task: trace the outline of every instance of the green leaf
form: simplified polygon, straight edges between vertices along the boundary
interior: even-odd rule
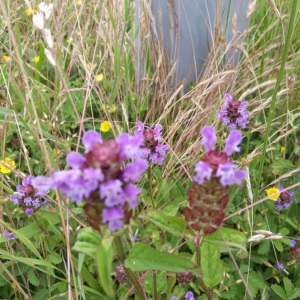
[[[257,251],[259,253],[257,254],[264,255],[268,253],[269,253],[271,244],[270,241],[271,240],[265,240],[261,242]]]
[[[285,292],[281,286],[277,285],[272,285],[271,287],[274,292],[280,297],[282,298],[280,299],[284,299],[288,300],[287,296]]]
[[[112,262],[114,258],[114,252],[113,245],[114,237],[110,237],[108,238],[104,238],[101,242],[96,251],[96,262],[97,268],[99,275],[99,280],[101,285],[103,289],[110,298],[114,295],[113,285],[112,283],[111,276]]]
[[[156,277],[157,291],[159,294],[163,294],[166,293],[167,287],[166,273],[165,271],[159,272],[154,271],[156,272]],[[154,294],[153,293],[153,272],[150,272],[145,278],[143,286],[145,289],[146,293]]]
[[[39,286],[40,285],[40,281],[38,277],[36,276],[35,271],[32,267],[31,270],[30,268],[27,274],[27,277],[30,283],[35,286]]]
[[[289,296],[289,299],[299,299],[300,293],[300,289],[296,289],[294,290],[293,290]]]
[[[193,272],[197,276],[201,276],[200,268],[196,266],[193,262],[183,257],[168,253],[163,253],[158,251],[154,249],[149,246],[142,243],[135,243],[131,250],[128,257],[125,261],[125,267],[129,268],[133,271],[137,271],[156,270],[178,272],[189,271]]]
[[[203,279],[206,285],[211,289],[214,287],[222,280],[223,276],[223,265],[221,260],[220,259],[220,254],[219,250],[217,246],[209,243],[203,243],[200,248],[201,254],[201,265],[203,273]]]
[[[182,236],[185,229],[185,222],[184,220],[177,217],[168,216],[163,213],[159,211],[151,210],[147,210],[147,211],[139,215],[139,217],[152,223],[159,227],[161,229],[168,232],[177,237],[178,237]]]
[[[49,261],[55,265],[61,263],[62,261],[62,257],[57,253],[53,252],[49,254],[48,259]]]
[[[100,243],[100,235],[96,232],[90,227],[88,227],[80,230],[77,235],[77,240],[74,245],[72,249],[78,252],[83,253],[92,257],[93,258],[95,258],[97,248]]]
[[[282,244],[279,240],[275,240],[273,241],[276,248],[279,252],[283,252],[283,245]]]
[[[291,282],[288,278],[284,277],[283,280],[285,291],[288,298],[289,298],[290,295],[292,291],[293,287]]]
[[[236,248],[240,250],[239,257],[243,258],[247,257],[248,253],[245,247],[247,240],[246,236],[242,233],[239,231],[233,229],[221,227],[217,231],[210,235],[208,235],[204,238],[204,242],[208,242],[214,244],[218,246],[221,253],[224,252],[228,252],[226,245],[224,243],[224,239],[229,247],[232,248]],[[235,249],[230,249],[233,250]]]
[[[247,281],[248,287],[253,297],[255,297],[259,290],[262,291],[265,287],[265,280],[263,276],[260,272],[251,271],[249,274],[248,279],[248,283]]]
[[[11,226],[0,219],[0,223],[16,236],[32,253],[40,259],[42,260],[43,259],[39,252],[28,238],[21,234],[20,231],[18,231],[11,227]]]
[[[284,169],[282,168],[293,169],[295,167],[293,163],[289,160],[278,158],[279,159],[275,159],[277,160],[271,164],[271,168],[274,169]]]

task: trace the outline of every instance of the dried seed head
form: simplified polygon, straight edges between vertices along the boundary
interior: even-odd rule
[[[194,276],[192,272],[188,272],[188,271],[186,272],[181,272],[176,274],[176,278],[179,283],[184,284],[188,284],[193,280]]]

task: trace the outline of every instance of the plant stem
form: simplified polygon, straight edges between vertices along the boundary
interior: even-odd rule
[[[127,268],[124,267],[126,273],[130,281],[135,288],[137,293],[137,295],[141,300],[145,300],[147,299],[143,290],[134,273],[131,269]],[[122,264],[124,264],[125,259],[125,255],[124,250],[122,244],[121,238],[120,237],[116,237],[115,240],[115,244],[117,252],[117,253]]]
[[[152,184],[152,180],[150,179],[152,179],[151,170],[151,166],[150,164],[148,170],[147,168],[147,173],[149,185],[149,192],[152,204],[152,208],[155,208],[155,202],[153,194]]]
[[[154,269],[153,274],[153,292],[154,300],[158,300],[157,285],[157,281],[156,272]]]
[[[201,276],[197,277],[201,286],[204,291],[206,295],[208,300],[212,300],[212,293],[206,285],[203,280]],[[196,248],[196,265],[199,267],[201,267],[201,252],[200,250],[201,240],[199,244],[198,242],[195,246]]]

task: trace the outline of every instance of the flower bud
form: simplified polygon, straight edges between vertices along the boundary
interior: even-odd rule
[[[45,20],[43,14],[41,13],[36,13],[38,14],[34,14],[32,19],[34,27],[35,27],[40,30],[42,30],[43,29],[45,24]]]

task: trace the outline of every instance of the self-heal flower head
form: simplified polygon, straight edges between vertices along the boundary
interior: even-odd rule
[[[195,300],[194,295],[191,291],[188,291],[185,296],[185,300]],[[177,300],[179,299],[175,296],[172,296],[170,300]]]
[[[143,150],[143,157],[147,159],[153,164],[162,165],[166,154],[169,148],[167,145],[162,144],[163,139],[162,138],[161,134],[162,129],[162,125],[161,124],[157,124],[154,128],[146,129],[145,128],[144,124],[140,121],[139,120],[136,124],[138,128],[133,134],[137,137],[141,137],[143,141],[143,143],[141,146]]]
[[[249,111],[246,110],[247,105],[248,107],[248,102],[245,101],[243,102],[237,100],[233,100],[231,95],[229,93],[225,94],[225,102],[223,108],[217,111],[218,116],[221,120],[223,124],[223,125],[227,126],[231,129],[241,128],[245,128],[246,126],[249,122],[247,119],[248,115],[249,115]]]
[[[201,161],[196,163],[193,181],[193,186],[188,195],[188,201],[189,205],[183,211],[186,221],[190,229],[194,231],[196,235],[206,235],[215,232],[222,222],[225,217],[224,211],[229,201],[228,189],[232,184],[241,185],[243,179],[248,175],[246,171],[237,169],[237,165],[232,162],[231,155],[240,151],[239,145],[242,140],[242,136],[240,132],[236,130],[230,132],[225,142],[225,147],[223,151],[216,151],[215,146],[217,139],[216,133],[213,127],[209,126],[205,126],[201,131],[202,137],[202,145],[206,152]]]
[[[220,183],[224,186],[236,184],[240,185],[242,180],[246,177],[246,172],[241,170],[236,170],[237,165],[231,163],[230,156],[236,152],[240,152],[240,148],[238,146],[242,140],[242,135],[240,131],[236,130],[231,131],[228,136],[225,142],[225,146],[224,151],[221,152],[215,151],[215,145],[217,138],[214,128],[210,126],[206,126],[201,130],[202,138],[202,144],[207,153],[202,160],[196,164],[195,169],[195,175],[193,179],[199,184],[202,184],[205,179],[209,181],[213,175],[219,178]]]
[[[290,245],[293,249],[297,244],[296,239],[295,241],[294,239],[290,241]]]
[[[281,186],[280,185],[278,190],[279,196],[274,203],[275,203],[277,210],[288,209],[290,206],[293,200],[294,192],[292,191],[283,191],[283,187]],[[276,195],[278,195],[277,193]]]
[[[22,180],[22,184],[17,186],[16,188],[17,192],[13,195],[10,196],[10,200],[14,202],[14,204],[19,205],[28,216],[32,215],[42,207],[49,203],[49,201],[43,199],[48,194],[48,189],[46,188],[35,189],[32,182],[33,182],[34,178],[31,174],[29,176],[25,178]]]
[[[98,230],[101,223],[106,224],[109,230],[114,231],[121,229],[126,224],[128,224],[133,210],[138,204],[138,195],[141,190],[135,186],[135,183],[140,180],[142,174],[148,167],[148,162],[142,158],[142,151],[141,146],[143,141],[142,137],[134,136],[124,133],[120,134],[116,139],[109,139],[104,141],[99,133],[90,130],[84,134],[82,140],[85,150],[83,154],[72,152],[68,154],[66,160],[71,169],[53,172],[50,178],[40,176],[35,179],[33,183],[36,187],[47,187],[51,189],[58,189],[64,196],[69,198],[78,203],[83,202],[85,203],[83,207],[89,223],[94,229]]]

